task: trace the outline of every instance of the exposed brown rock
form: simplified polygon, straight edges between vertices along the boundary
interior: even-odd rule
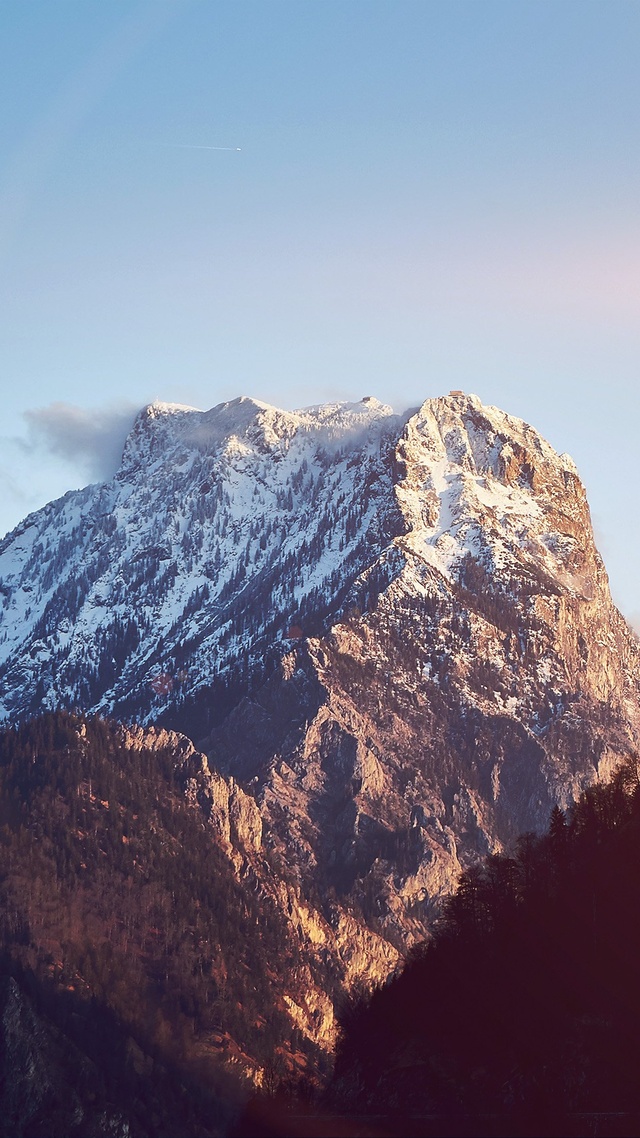
[[[606,574],[594,544],[585,492],[569,457],[559,455],[531,428],[468,397],[430,400],[409,421],[395,451],[396,493],[407,531],[393,541],[400,568],[367,611],[337,622],[326,637],[298,641],[283,655],[280,667],[253,697],[245,699],[207,743],[211,763],[239,780],[258,802],[265,826],[265,848],[295,883],[292,916],[315,949],[332,953],[347,985],[359,978],[380,979],[415,940],[423,937],[463,866],[481,855],[504,848],[522,831],[545,828],[553,805],[569,806],[584,786],[607,774],[639,745],[638,642],[611,602]]]

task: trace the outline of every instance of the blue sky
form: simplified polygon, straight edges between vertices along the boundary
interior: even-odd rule
[[[533,423],[557,448],[573,454],[585,482],[615,598],[629,617],[640,611],[637,453],[638,387],[640,352],[640,67],[640,3],[557,0],[446,0],[184,0],[146,3],[94,0],[4,0],[0,6],[0,352],[3,418],[0,457],[0,531],[44,501],[111,470],[132,410],[157,397],[207,407],[243,392],[285,407],[373,394],[401,409],[458,386]],[[240,147],[240,151],[187,149],[206,145]]]

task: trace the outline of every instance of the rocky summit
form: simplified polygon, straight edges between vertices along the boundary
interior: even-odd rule
[[[3,719],[14,723],[44,708],[65,707],[100,713],[132,724],[131,745],[166,727],[162,746],[173,745],[185,793],[218,834],[239,878],[277,902],[304,949],[308,979],[291,987],[289,1013],[301,1031],[327,1047],[333,1038],[333,1007],[321,984],[314,984],[314,959],[331,968],[339,987],[386,977],[411,945],[424,936],[463,867],[546,825],[553,805],[568,806],[586,785],[606,776],[639,748],[640,702],[638,642],[611,601],[605,569],[595,547],[585,492],[571,458],[557,453],[532,427],[468,394],[452,393],[399,416],[373,399],[286,412],[243,398],[205,412],[157,403],[141,412],[126,444],[121,468],[110,482],[71,493],[27,518],[0,546],[0,695]]]

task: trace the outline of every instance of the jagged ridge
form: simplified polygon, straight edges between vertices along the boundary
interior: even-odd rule
[[[169,404],[152,404],[139,415],[126,444],[121,467],[112,481],[69,494],[28,517],[0,546],[0,675],[3,719],[59,706],[104,710],[124,718],[149,721],[219,679],[243,678],[264,665],[269,646],[280,641],[291,624],[318,631],[357,577],[385,547],[400,524],[393,500],[388,456],[400,419],[374,399],[286,413],[252,400],[238,399],[205,413]]]

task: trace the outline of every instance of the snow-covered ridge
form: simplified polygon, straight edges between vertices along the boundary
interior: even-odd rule
[[[106,710],[127,718],[148,719],[233,675],[244,684],[290,633],[317,634],[349,607],[368,608],[401,572],[410,593],[426,571],[436,581],[458,582],[471,557],[508,592],[512,579],[543,568],[557,588],[575,592],[590,588],[579,551],[584,544],[584,494],[570,459],[556,454],[534,429],[471,396],[451,394],[400,416],[373,398],[287,411],[243,397],[203,411],[177,404],[153,403],[139,413],[125,445],[121,467],[112,481],[69,494],[27,518],[0,546],[0,715],[8,717],[59,704]]]
[[[152,717],[168,698],[180,700],[233,669],[246,671],[294,625],[316,628],[357,577],[385,549],[397,526],[388,456],[403,420],[374,399],[285,412],[255,400],[240,398],[205,411],[168,403],[153,403],[139,413],[125,445],[121,467],[112,481],[72,493],[32,515],[6,539],[0,553],[0,696],[4,716],[58,703]]]
[[[236,440],[236,445],[252,448],[268,446],[285,452],[295,437],[300,441],[304,436],[313,436],[314,443],[334,447],[356,441],[359,436],[378,430],[400,419],[391,408],[368,396],[358,403],[339,402],[287,412],[255,399],[241,397],[219,405],[206,412],[177,404],[155,402],[144,408],[139,414],[125,446],[123,465],[157,452],[159,443],[164,446],[173,444],[215,453]]]
[[[476,395],[457,395],[427,401],[409,420],[397,448],[398,459],[405,466],[405,475],[395,490],[409,526],[408,545],[449,579],[466,555],[483,560],[490,572],[505,571],[511,562],[532,560],[568,585],[566,556],[557,557],[559,544],[580,543],[586,534],[576,533],[575,515],[589,512],[573,460],[567,455],[558,455],[544,438],[526,423],[493,407],[483,406]]]

